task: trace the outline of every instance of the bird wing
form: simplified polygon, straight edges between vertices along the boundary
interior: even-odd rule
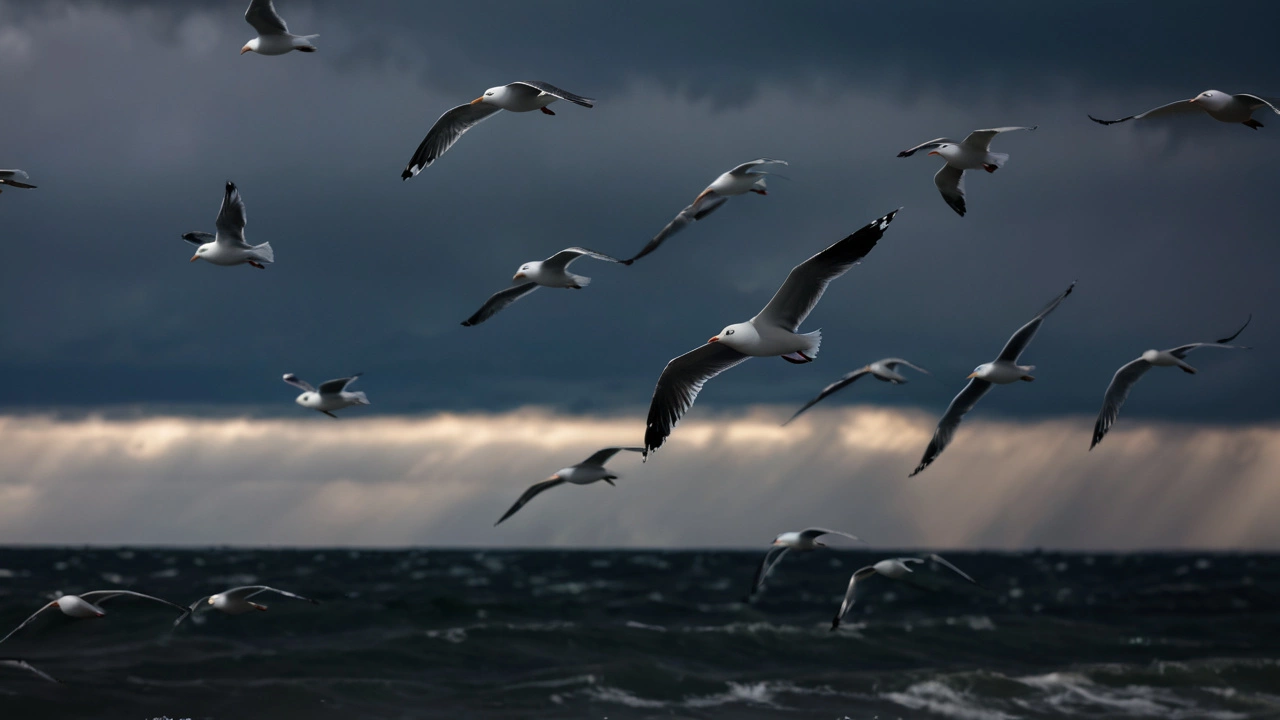
[[[878,361],[883,365],[894,371],[899,364],[913,369],[924,374],[930,374],[928,371],[905,360],[900,358],[886,358]]]
[[[943,144],[950,143],[954,145],[955,141],[948,138],[942,137],[926,142],[904,151],[898,153],[897,157],[908,157],[919,151],[936,148]]]
[[[757,569],[748,598],[754,596],[762,587],[767,576],[781,559],[787,552],[788,548],[784,546],[773,546],[766,553]]]
[[[1072,291],[1076,283],[1074,281],[1069,287],[1041,310],[1037,315],[1014,333],[1007,342],[998,357],[1001,361],[1015,362],[1034,337],[1043,321]]]
[[[1117,419],[1121,408],[1128,396],[1134,383],[1153,366],[1141,357],[1120,367],[1114,375],[1104,395],[1103,403],[1095,424],[1090,450],[1100,442]]]
[[[1091,120],[1102,125],[1110,125],[1131,120],[1174,115],[1198,110],[1197,106],[1189,98],[1160,106],[1139,114],[1128,116],[1113,120],[1104,120],[1088,115]]]
[[[964,171],[949,165],[945,165],[934,175],[934,181],[944,200],[953,210],[963,217],[967,211],[965,199],[964,180]]]
[[[926,556],[928,559],[940,564],[954,572],[973,584],[978,584],[977,581],[954,565],[940,556],[932,553]]]
[[[970,133],[962,142],[962,144],[985,151],[989,150],[990,143],[995,136],[1001,133],[1009,131],[1021,130],[1034,131],[1038,126],[1010,126],[997,128],[976,130]]]
[[[919,464],[910,476],[918,474],[931,464],[943,451],[950,442],[956,429],[963,418],[989,390],[993,386],[990,382],[974,377],[951,402],[938,424],[934,434]]]
[[[157,597],[126,590],[105,590],[101,591],[93,591],[79,594],[80,598],[98,605],[121,596],[141,598],[166,605],[177,610],[185,615],[190,612],[189,608]]]
[[[748,174],[751,169],[760,165],[771,164],[776,164],[789,165],[788,161],[766,158],[761,158],[747,162],[735,167],[729,171],[730,174],[739,175]]]
[[[19,658],[0,658],[0,666],[4,666],[13,667],[26,670],[49,682],[59,683],[59,681],[46,673],[28,663],[27,661]]]
[[[462,135],[481,122],[502,109],[487,103],[469,103],[450,109],[441,116],[431,128],[416,150],[402,174],[402,179],[407,179],[414,176],[433,163],[460,139]]]
[[[1280,115],[1280,99],[1272,99],[1250,94],[1235,94],[1233,97],[1251,104],[1253,109],[1257,109],[1264,106],[1276,113]]]
[[[543,261],[542,266],[557,271],[563,271],[575,260],[584,256],[603,261],[618,263],[622,263],[623,261],[608,255],[580,247],[571,247],[557,253]]]
[[[644,452],[644,448],[636,447],[608,447],[597,451],[579,464],[582,465],[589,465],[602,466],[614,456],[618,452],[623,451]]]
[[[537,483],[528,488],[503,516],[495,523],[495,527],[500,524],[520,509],[534,497],[542,492],[565,482],[562,478],[557,476]]]
[[[642,248],[640,252],[623,262],[628,265],[657,249],[662,243],[670,237],[694,222],[707,216],[724,204],[729,199],[712,191],[705,191],[692,204],[685,208]]]
[[[462,326],[473,326],[483,322],[495,314],[526,295],[537,289],[538,284],[531,282],[516,285],[493,294],[482,307],[466,320],[462,322]]]
[[[873,566],[867,566],[854,572],[851,577],[841,605],[833,620],[832,630],[837,629],[841,621],[855,602],[857,581],[866,578],[876,573]]]
[[[1173,356],[1181,359],[1191,352],[1200,348],[1211,347],[1234,349],[1249,349],[1249,347],[1224,344],[1220,343],[1192,343],[1174,348],[1168,351]]]
[[[271,35],[288,34],[288,29],[284,20],[279,16],[274,7],[272,0],[252,0],[245,14],[246,21],[261,35]]]
[[[222,593],[225,596],[230,596],[248,600],[247,599],[258,595],[265,592],[269,592],[288,597],[305,601],[314,604],[320,604],[319,601],[287,591],[272,587],[263,585],[256,586],[244,586],[232,589]]]
[[[236,247],[248,247],[244,237],[244,229],[246,225],[246,216],[245,205],[237,188],[233,182],[226,182],[224,198],[215,225],[217,230],[216,241],[220,243]]]
[[[796,266],[770,301],[751,322],[755,324],[760,321],[794,332],[818,303],[830,282],[844,274],[872,250],[899,211],[895,210],[879,218]]]
[[[1250,314],[1245,323],[1235,333],[1230,336],[1216,340],[1215,343],[1222,344],[1229,343],[1235,339],[1249,324],[1253,316]]]
[[[188,617],[199,613],[208,607],[207,602],[211,596],[206,595],[195,601],[187,608],[187,612],[176,619],[173,623],[174,629],[178,626]]]
[[[816,396],[798,410],[788,420],[783,423],[783,426],[787,425],[812,406],[828,396],[849,385],[870,372],[869,367],[864,367],[846,374],[836,381],[828,385]]]
[[[348,377],[334,379],[323,382],[316,390],[323,395],[337,394],[342,392],[351,384],[361,377],[363,373],[357,373]]]
[[[586,107],[590,108],[594,106],[595,100],[574,94],[556,87],[547,83],[539,81],[517,81],[508,85],[521,85],[533,88],[543,93]]]
[[[644,457],[662,446],[683,415],[691,408],[703,386],[708,380],[746,360],[748,356],[723,343],[708,343],[669,361],[656,384],[647,417],[644,445]]]
[[[827,534],[839,535],[855,541],[861,541],[858,537],[849,533],[825,528],[808,528],[798,533],[802,538],[811,540]]]
[[[198,246],[216,240],[216,235],[212,233],[194,231],[186,233],[181,236],[185,241]]]
[[[0,638],[0,644],[4,643],[8,639],[33,621],[45,611],[56,606],[56,602],[50,602],[43,606],[31,615],[2,638]]]
[[[315,392],[316,389],[309,383],[299,378],[295,375],[291,373],[287,373],[283,377],[284,382],[294,386],[306,392]]]

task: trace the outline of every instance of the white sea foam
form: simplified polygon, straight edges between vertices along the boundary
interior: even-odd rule
[[[913,710],[923,710],[943,717],[961,720],[1016,720],[1017,716],[1008,714],[999,710],[982,707],[977,700],[968,694],[952,688],[940,681],[930,680],[912,685],[902,692],[883,693],[880,697]]]

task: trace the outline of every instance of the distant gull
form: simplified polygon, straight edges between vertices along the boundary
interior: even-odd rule
[[[260,269],[265,269],[264,263],[273,263],[274,254],[269,242],[251,247],[245,240],[244,231],[246,223],[245,205],[236,186],[228,180],[225,187],[224,198],[215,223],[217,235],[204,232],[190,232],[183,235],[183,239],[199,247],[189,261],[203,260],[216,265],[228,266],[247,264]]]
[[[830,282],[844,274],[872,250],[898,211],[896,210],[876,220],[796,266],[770,301],[756,316],[745,322],[727,326],[704,345],[669,361],[657,382],[648,413],[645,437],[645,457],[662,446],[680,419],[692,406],[703,386],[710,379],[752,357],[780,357],[792,363],[808,363],[816,357],[821,341],[821,331],[798,335],[796,331],[821,298]]]
[[[559,470],[548,478],[529,487],[514,504],[494,525],[500,524],[518,511],[534,497],[544,491],[561,484],[568,483],[578,485],[586,485],[602,480],[613,486],[613,481],[619,477],[603,466],[619,451],[643,452],[643,448],[631,447],[608,447],[600,450],[578,464]]]
[[[175,628],[189,615],[194,615],[205,609],[215,609],[230,615],[237,615],[253,611],[267,611],[268,607],[250,600],[264,593],[272,593],[291,598],[302,600],[312,604],[319,604],[319,601],[286,591],[263,585],[237,587],[212,595],[203,597],[193,603],[184,615],[174,622]]]
[[[1029,373],[1035,369],[1035,365],[1023,366],[1017,364],[1018,358],[1034,337],[1043,321],[1072,291],[1076,283],[1074,281],[1065,291],[1051,302],[1030,321],[1023,326],[1009,339],[996,360],[978,366],[968,377],[970,381],[952,401],[938,424],[932,439],[919,464],[910,476],[918,474],[931,464],[946,448],[962,419],[990,389],[993,384],[1010,384],[1020,380],[1029,381],[1035,380]]]
[[[972,131],[963,141],[959,142],[946,138],[938,138],[899,153],[897,157],[908,157],[920,150],[929,149],[928,155],[938,155],[947,162],[934,177],[934,181],[946,203],[961,216],[965,216],[966,210],[963,174],[965,170],[980,169],[993,173],[1007,162],[1009,154],[989,152],[989,147],[993,138],[1000,133],[1017,130],[1035,130],[1038,126],[1024,127],[1012,126]]]
[[[855,382],[862,377],[868,374],[882,381],[890,382],[894,384],[903,384],[908,383],[906,377],[895,371],[899,365],[904,365],[922,373],[929,374],[928,371],[900,358],[885,358],[848,373],[826,387],[815,397],[797,411],[793,416],[783,423],[784,427],[815,404],[832,394]]]
[[[478,311],[460,324],[468,327],[480,324],[511,304],[532,292],[539,287],[581,289],[590,284],[591,278],[574,274],[567,271],[568,266],[577,259],[584,256],[599,260],[616,263],[623,263],[619,259],[580,247],[572,247],[561,251],[543,261],[534,261],[523,264],[514,275],[512,287],[498,292],[491,296]]]
[[[18,658],[0,658],[0,667],[11,667],[28,671],[47,681],[55,683],[59,683],[59,681],[41,670],[35,667],[25,660]]]
[[[637,254],[626,261],[630,263],[654,251],[667,239],[694,222],[707,216],[726,202],[728,197],[751,192],[767,196],[766,176],[773,173],[761,170],[755,170],[758,166],[772,164],[788,165],[787,161],[764,158],[760,158],[740,165],[720,175],[667,225]]]
[[[370,405],[365,393],[360,391],[352,392],[347,391],[347,387],[361,377],[362,373],[357,373],[352,376],[330,380],[323,383],[318,388],[290,373],[283,375],[283,381],[305,391],[294,400],[301,407],[315,410],[336,419],[333,411],[357,405]]]
[[[30,178],[25,171],[18,169],[7,169],[5,170],[0,170],[0,184],[23,189],[35,189],[37,186],[22,182]]]
[[[827,534],[837,535],[856,541],[860,539],[854,535],[840,531],[821,528],[808,528],[798,532],[786,532],[777,536],[758,567],[748,597],[748,601],[763,587],[764,581],[773,568],[789,550],[806,552],[827,546],[816,539]]]
[[[878,574],[895,580],[903,578],[913,572],[907,564],[920,564],[930,560],[940,564],[958,574],[970,583],[977,584],[975,580],[952,564],[936,554],[930,554],[922,558],[909,557],[882,560],[873,565],[864,567],[854,572],[850,580],[840,608],[833,620],[831,630],[837,630],[841,621],[855,602],[856,586],[857,582]]]
[[[490,88],[480,97],[467,104],[456,107],[444,113],[431,128],[402,173],[402,179],[406,180],[428,167],[447,151],[462,135],[485,119],[501,110],[513,112],[526,112],[538,110],[547,115],[556,114],[546,107],[557,100],[565,100],[589,108],[594,106],[595,100],[576,95],[540,81],[521,81]]]
[[[1184,361],[1185,355],[1204,346],[1235,349],[1249,349],[1243,346],[1229,345],[1251,321],[1251,314],[1245,324],[1231,336],[1208,343],[1193,343],[1162,351],[1151,349],[1143,352],[1141,357],[1126,364],[1117,370],[1104,395],[1103,405],[1095,424],[1090,451],[1100,442],[1117,419],[1121,408],[1135,383],[1152,367],[1178,367],[1191,375],[1198,371]]]
[[[126,590],[103,590],[87,592],[76,595],[64,595],[43,606],[6,635],[0,639],[0,643],[4,642],[47,610],[57,608],[64,614],[73,618],[99,618],[105,616],[105,611],[100,606],[107,601],[119,597],[135,597],[160,603],[175,609],[184,615],[188,612],[187,608],[157,597]]]
[[[1267,108],[1280,115],[1280,100],[1272,99],[1249,94],[1230,94],[1215,90],[1207,90],[1188,100],[1182,100],[1157,107],[1142,113],[1113,120],[1104,120],[1088,115],[1090,119],[1102,125],[1110,125],[1140,119],[1166,117],[1204,110],[1215,120],[1228,123],[1240,123],[1255,130],[1262,127],[1262,123],[1252,118],[1254,111],[1263,108]]]
[[[315,34],[300,36],[290,34],[285,22],[276,11],[271,0],[252,0],[245,14],[245,20],[260,34],[244,45],[240,53],[253,52],[264,55],[282,55],[294,50],[310,53],[318,49],[309,41],[320,36]]]

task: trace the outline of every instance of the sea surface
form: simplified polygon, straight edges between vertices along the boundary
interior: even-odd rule
[[[974,587],[941,567],[921,565],[908,583],[874,577],[864,583],[845,627],[829,630],[852,570],[898,552],[832,549],[785,557],[755,602],[743,601],[762,551],[547,551],[0,548],[0,635],[58,593],[127,587],[187,605],[201,596],[241,584],[269,584],[318,599],[321,605],[263,595],[269,611],[237,616],[208,612],[171,629],[177,613],[161,605],[126,599],[111,600],[102,619],[72,620],[54,611],[0,646],[0,657],[24,657],[62,682],[53,684],[16,669],[0,667],[0,719],[80,718],[354,719],[359,718],[796,718],[863,719],[1160,718],[1167,720],[1280,718],[1280,556],[1239,554],[949,553],[946,557],[983,583]]]

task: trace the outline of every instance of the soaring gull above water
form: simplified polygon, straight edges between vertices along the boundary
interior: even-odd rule
[[[196,252],[189,261],[203,260],[216,265],[229,266],[248,264],[259,269],[265,269],[265,264],[274,262],[274,252],[269,243],[253,246],[246,242],[244,234],[246,223],[245,205],[235,184],[229,181],[225,185],[225,194],[215,224],[217,235],[204,232],[190,232],[183,235],[183,239],[197,246]]]
[[[547,106],[558,100],[565,100],[589,108],[594,106],[595,100],[577,95],[540,81],[520,81],[487,89],[484,94],[467,104],[456,107],[444,113],[431,128],[402,173],[402,179],[407,180],[431,165],[469,130],[492,115],[502,110],[513,112],[527,112],[538,110],[547,115],[555,115]]]
[[[843,618],[855,603],[857,582],[878,574],[891,579],[902,579],[913,572],[907,564],[919,564],[929,561],[935,562],[958,574],[970,583],[977,584],[974,579],[937,554],[930,554],[922,558],[911,557],[887,559],[859,569],[851,577],[843,601],[833,620],[831,630],[836,630]]]
[[[309,41],[320,35],[297,36],[289,33],[287,25],[274,8],[272,0],[252,0],[245,14],[246,21],[258,32],[258,36],[250,40],[241,48],[240,55],[251,52],[265,55],[282,55],[294,50],[311,53],[318,49]]]
[[[599,450],[580,463],[559,470],[548,478],[529,487],[495,524],[495,527],[517,512],[535,496],[550,488],[566,483],[581,485],[590,484],[602,480],[613,486],[612,481],[620,477],[603,467],[614,455],[621,451],[643,452],[644,448],[630,447],[609,447]]]
[[[643,247],[641,251],[626,262],[631,263],[653,252],[667,239],[694,222],[702,219],[723,205],[730,196],[739,195],[751,192],[761,195],[767,195],[766,176],[774,173],[755,169],[762,165],[776,164],[787,165],[787,161],[764,158],[760,158],[740,165],[720,175],[696,197],[692,204],[685,208]]]
[[[1013,334],[995,360],[978,366],[968,377],[970,381],[952,401],[938,424],[934,434],[919,464],[909,476],[919,474],[934,461],[948,445],[962,419],[991,388],[993,384],[1010,384],[1020,380],[1031,381],[1035,378],[1029,374],[1035,369],[1034,365],[1023,366],[1017,364],[1018,358],[1030,343],[1044,320],[1072,291],[1076,283],[1074,281],[1065,291],[1051,302],[1032,319]]]
[[[37,186],[23,182],[30,178],[25,171],[18,169],[5,169],[0,171],[0,184],[23,189],[35,189]]]
[[[1244,325],[1232,335],[1209,343],[1197,342],[1165,350],[1145,350],[1140,357],[1124,365],[1116,371],[1105,393],[1102,407],[1095,424],[1090,451],[1100,442],[1118,418],[1119,413],[1134,384],[1152,367],[1178,367],[1188,374],[1194,374],[1198,371],[1183,360],[1187,354],[1200,348],[1211,347],[1238,349],[1249,349],[1242,346],[1229,345],[1251,321],[1251,315]]]
[[[157,597],[126,590],[103,590],[81,593],[77,595],[64,595],[43,606],[2,638],[0,638],[1,644],[33,621],[47,610],[56,608],[69,617],[80,619],[85,618],[101,618],[107,614],[100,606],[106,602],[118,597],[133,597],[148,600],[174,608],[184,615],[189,612],[187,608]]]
[[[1102,120],[1091,115],[1087,116],[1095,122],[1106,126],[1133,120],[1167,117],[1203,111],[1216,120],[1228,123],[1239,123],[1256,130],[1263,127],[1262,123],[1252,118],[1253,113],[1258,109],[1267,108],[1280,115],[1280,100],[1249,94],[1230,94],[1215,90],[1206,90],[1193,98],[1174,102],[1151,109],[1142,113],[1113,120]]]
[[[335,419],[334,411],[357,405],[369,405],[370,403],[365,393],[361,391],[350,392],[346,389],[363,374],[358,372],[352,376],[330,380],[323,383],[317,388],[292,373],[288,373],[283,376],[283,381],[305,391],[294,400],[301,407],[315,410]]]
[[[540,287],[575,289],[582,289],[590,283],[591,278],[568,272],[567,267],[577,259],[584,256],[603,261],[627,264],[622,260],[581,247],[572,247],[561,251],[543,261],[531,261],[521,266],[513,277],[513,286],[492,295],[479,310],[461,324],[468,327],[480,324],[508,306]]]
[[[897,157],[908,157],[921,150],[929,150],[928,155],[938,155],[947,163],[934,175],[934,182],[947,204],[960,215],[964,216],[966,212],[964,181],[964,170],[983,169],[992,174],[1007,162],[1009,155],[1004,153],[993,153],[989,151],[991,141],[1000,133],[1017,130],[1035,130],[1037,126],[1026,127],[1012,126],[972,131],[963,141],[959,142],[946,138],[937,138],[899,153]]]
[[[259,603],[255,603],[251,599],[265,593],[271,593],[304,601],[313,604],[319,604],[319,601],[290,592],[263,585],[237,587],[196,600],[189,608],[188,612],[174,622],[175,628],[189,615],[194,615],[205,609],[214,609],[230,615],[237,615],[255,611],[267,611],[268,607]]]
[[[692,406],[703,386],[710,379],[752,357],[780,357],[792,363],[808,363],[815,358],[821,342],[821,331],[800,334],[796,331],[821,298],[830,282],[844,274],[872,250],[896,215],[896,210],[876,220],[796,266],[770,301],[756,316],[747,321],[727,326],[704,345],[670,361],[657,382],[648,412],[645,439],[645,457],[662,446],[680,419]]]
[[[897,385],[904,384],[908,382],[906,377],[897,372],[897,367],[901,365],[929,375],[928,371],[900,358],[885,358],[869,364],[846,374],[836,381],[826,386],[821,392],[802,407],[787,420],[783,423],[784,427],[814,405],[834,393],[855,382],[863,376],[870,375],[876,379]]]
[[[798,532],[786,532],[777,536],[759,565],[747,597],[748,601],[761,589],[767,576],[788,551],[806,552],[827,546],[817,540],[824,535],[838,535],[856,541],[860,539],[854,535],[836,530],[821,528],[808,528]]]

